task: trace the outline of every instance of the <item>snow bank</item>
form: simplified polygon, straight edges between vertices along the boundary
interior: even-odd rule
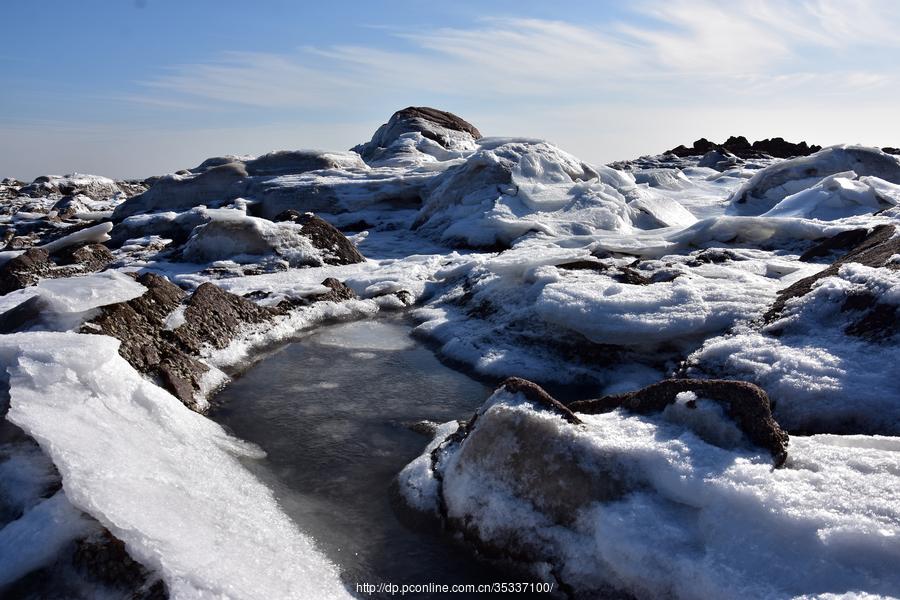
[[[300,597],[349,598],[335,568],[279,508],[272,492],[245,469],[238,460],[260,456],[260,451],[227,435],[217,424],[187,409],[180,401],[141,377],[117,353],[118,342],[110,338],[66,333],[26,333],[0,338],[0,355],[10,378],[10,410],[7,418],[33,437],[51,457],[62,475],[64,493],[74,506],[90,514],[124,542],[131,556],[162,575],[174,598],[283,598]],[[53,523],[45,519],[37,530],[42,536]]]
[[[578,415],[584,425],[575,425],[505,389],[495,393],[479,411],[463,442],[445,442],[437,462],[447,520],[483,546],[528,559],[538,572],[550,571],[585,597],[606,596],[613,588],[640,597],[708,598],[791,597],[849,593],[893,595],[900,586],[900,577],[895,567],[900,551],[900,443],[890,438],[820,436],[792,439],[786,467],[773,470],[768,455],[733,443],[719,417],[707,414],[706,429],[712,426],[720,439],[699,433],[668,414],[642,418],[619,411],[598,415]],[[434,485],[422,469],[431,465],[428,452],[407,468],[401,479],[410,504],[433,509]]]
[[[233,260],[237,262],[258,262],[262,256],[282,261],[290,266],[320,266],[324,263],[320,252],[302,232],[303,226],[290,222],[272,222],[265,219],[247,216],[243,211],[223,209],[205,212],[212,220],[197,228],[183,248],[182,257],[187,261],[203,263],[221,260]]]
[[[827,176],[851,171],[861,176],[874,176],[892,183],[900,184],[900,162],[897,158],[878,149],[860,146],[843,145],[826,148],[813,154],[775,163],[759,171],[731,196],[729,210],[731,214],[746,215],[759,215],[769,210],[788,196],[814,186]]]
[[[880,210],[900,203],[900,187],[875,177],[866,177],[856,180],[856,173],[848,172],[826,177],[814,186],[785,198],[762,216],[808,218],[824,220],[834,220],[849,216],[874,213]]]
[[[849,263],[841,267],[837,276],[821,278],[809,294],[788,301],[783,317],[760,331],[744,326],[725,336],[709,339],[689,360],[696,372],[742,379],[756,383],[766,390],[775,403],[775,416],[786,428],[800,431],[865,432],[900,435],[900,383],[889,366],[900,362],[900,347],[896,342],[896,328],[891,334],[900,301],[900,271]],[[886,322],[875,321],[868,331],[865,320],[875,309],[888,315]],[[872,335],[885,335],[886,339],[872,339]],[[857,307],[852,302],[853,298],[863,300]]]

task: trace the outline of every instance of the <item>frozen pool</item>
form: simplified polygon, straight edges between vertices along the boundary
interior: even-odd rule
[[[328,326],[284,348],[251,368],[216,397],[210,416],[243,438],[259,445],[269,454],[263,462],[249,465],[273,486],[284,508],[340,567],[352,591],[357,583],[476,583],[521,580],[521,574],[513,575],[476,560],[468,549],[458,546],[427,523],[413,522],[404,507],[398,504],[392,486],[395,475],[424,448],[430,437],[412,430],[411,424],[425,420],[440,422],[469,417],[491,392],[486,386],[440,363],[430,351],[409,336],[410,326],[398,317]]]

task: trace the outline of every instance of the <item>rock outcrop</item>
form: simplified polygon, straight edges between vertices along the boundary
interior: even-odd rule
[[[435,142],[447,150],[472,149],[472,142],[481,138],[481,134],[476,127],[454,114],[449,112],[427,107],[408,107],[394,113],[388,122],[378,128],[370,141],[352,148],[367,162],[381,158],[384,153],[400,136],[410,133],[419,133],[424,137]]]
[[[731,418],[752,443],[770,452],[777,467],[782,465],[787,457],[788,436],[772,417],[771,404],[764,390],[751,383],[728,380],[682,379],[665,380],[633,392],[574,402],[567,407],[575,413],[595,414],[607,412],[620,408],[642,415],[661,413],[666,407],[675,403],[678,395],[684,392],[690,392],[719,404],[723,407],[726,415]]]
[[[799,156],[806,156],[821,150],[821,146],[808,144],[804,141],[797,143],[788,142],[780,137],[756,141],[751,143],[743,136],[731,136],[724,142],[720,144],[701,138],[695,141],[690,148],[680,145],[666,152],[679,157],[702,156],[713,151],[728,153],[742,159],[771,158],[789,158]]]

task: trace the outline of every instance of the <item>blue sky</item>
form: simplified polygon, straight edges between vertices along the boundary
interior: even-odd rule
[[[900,3],[892,0],[748,1],[727,3],[709,0],[643,0],[639,2],[436,2],[397,0],[389,2],[260,2],[142,0],[73,1],[3,0],[4,35],[0,51],[0,175],[29,179],[40,174],[79,171],[122,177],[142,177],[192,166],[211,155],[289,148],[345,149],[365,139],[396,110],[408,105],[430,105],[458,113],[488,134],[545,137],[588,161],[602,162],[656,152],[704,136],[718,140],[734,133],[759,138],[777,135],[824,144],[847,142],[899,146]]]

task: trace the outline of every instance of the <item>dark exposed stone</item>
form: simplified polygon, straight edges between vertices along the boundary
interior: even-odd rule
[[[571,411],[589,414],[605,413],[620,407],[637,414],[649,414],[661,412],[667,406],[675,402],[677,394],[689,391],[720,404],[728,415],[744,433],[752,443],[770,452],[776,466],[781,466],[787,458],[788,435],[781,428],[772,416],[769,398],[761,388],[748,382],[726,380],[673,379],[662,381],[634,392],[607,396],[597,399],[577,401],[567,405]]]
[[[879,302],[878,297],[870,292],[865,292],[848,295],[841,307],[841,312],[856,312],[861,314],[844,329],[846,334],[858,337],[874,343],[883,342],[897,335],[900,331],[900,316],[896,305]]]
[[[694,142],[691,148],[680,145],[668,151],[667,154],[673,154],[678,157],[701,156],[713,151],[723,151],[734,155],[742,159],[765,158],[769,157],[780,158],[788,158],[798,156],[806,156],[821,150],[821,146],[815,145],[809,145],[804,141],[797,143],[788,142],[780,137],[756,141],[751,144],[745,136],[730,136],[724,143],[718,144],[702,138]]]
[[[195,355],[207,344],[220,349],[227,346],[244,325],[263,322],[273,316],[271,311],[239,296],[225,291],[211,283],[207,282],[198,287],[187,303],[184,313],[184,323],[172,332],[173,337],[189,353]]]
[[[326,264],[341,265],[365,262],[365,258],[345,235],[329,223],[311,213],[306,213],[299,216],[295,221],[303,226],[302,233],[309,238],[315,247],[323,251],[323,260]]]
[[[816,282],[823,278],[837,275],[841,266],[847,263],[857,263],[871,267],[881,267],[885,265],[892,255],[900,253],[900,237],[891,239],[895,232],[895,227],[891,225],[879,225],[874,228],[864,239],[843,256],[834,262],[827,268],[813,275],[797,281],[790,286],[780,291],[778,296],[764,316],[764,321],[769,323],[780,317],[786,304],[790,299],[804,296],[809,293]]]
[[[467,133],[475,139],[481,139],[481,135],[477,128],[463,119],[452,113],[428,107],[408,107],[393,114],[389,121],[378,128],[370,141],[352,148],[366,160],[375,159],[400,136],[407,133],[417,132],[425,137],[434,141],[446,148],[452,144],[440,130],[452,130]]]
[[[892,147],[885,147],[881,149],[883,150],[882,151],[888,154],[896,155],[900,155],[900,148]]]
[[[298,222],[301,217],[301,213],[299,211],[292,209],[287,210],[283,211],[277,215],[272,219],[275,222]]]
[[[843,251],[848,251],[862,242],[870,233],[868,229],[863,228],[841,232],[817,243],[804,252],[800,257],[800,261],[809,262],[816,258],[828,256],[834,252]]]
[[[76,246],[69,246],[53,256],[54,260],[58,265],[73,266],[79,267],[80,271],[85,273],[98,271],[104,268],[114,261],[115,257],[107,247],[101,244],[95,243]]]
[[[42,315],[47,306],[47,302],[40,296],[32,296],[31,298],[0,314],[0,334],[9,334],[25,330],[39,323],[42,319]]]
[[[500,388],[512,393],[521,393],[531,402],[549,410],[561,416],[570,423],[575,424],[581,424],[581,420],[576,417],[571,410],[554,398],[538,385],[525,379],[516,377],[509,377],[501,384]]]
[[[131,591],[130,600],[166,600],[169,596],[162,580],[152,574],[138,562],[131,558],[122,542],[105,530],[101,534],[77,541],[73,557],[73,565],[92,579],[112,587]]]
[[[53,265],[46,250],[39,248],[29,248],[22,254],[9,260],[0,267],[0,295],[32,285],[40,278],[46,276],[50,271]]]
[[[335,278],[327,278],[321,283],[332,291],[317,295],[312,297],[312,301],[326,301],[339,302],[358,298],[357,294],[349,287]]]
[[[698,266],[702,264],[721,264],[729,261],[740,260],[736,253],[728,249],[710,248],[701,251],[692,256],[690,261],[688,262],[689,266]]]

